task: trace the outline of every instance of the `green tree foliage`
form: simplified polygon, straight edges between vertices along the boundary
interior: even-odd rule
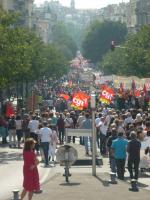
[[[68,70],[68,66],[69,66],[67,61],[63,55],[60,51],[60,50],[53,46],[54,45],[48,44],[50,45],[45,45],[42,52],[42,56],[43,62],[42,66],[43,70],[42,74],[47,77],[54,78],[52,77],[59,78],[65,74],[66,74]]]
[[[80,50],[81,52],[82,47],[82,43],[84,38],[84,34],[85,28],[83,26],[82,27],[80,23],[76,24],[78,23],[75,24],[71,22],[67,22],[69,23],[66,23],[66,28],[68,32],[76,44],[76,45],[79,51]]]
[[[4,11],[0,11],[0,88],[4,88],[5,86],[14,85],[17,83],[24,81],[33,81],[38,79],[45,75],[47,76],[54,77],[52,76],[58,77],[62,76],[67,70],[67,63],[62,53],[58,50],[52,45],[47,45],[43,43],[41,39],[36,36],[36,34],[29,30],[22,27],[15,26],[16,22],[17,24],[18,15],[13,13],[8,13]]]
[[[126,41],[121,48],[117,47],[116,46],[115,51],[111,52],[111,51],[104,56],[102,60],[103,61],[99,63],[99,68],[106,74],[113,74],[131,76],[146,77],[150,77],[150,27],[149,25],[141,28],[141,29],[137,34],[131,35],[128,37]]]
[[[125,49],[123,48],[116,48],[114,52],[110,51],[103,57],[101,62],[99,64],[99,68],[104,74],[109,75],[116,74],[120,75],[124,75],[126,72],[126,64],[125,53]]]
[[[142,27],[140,31],[135,35],[130,36],[126,42],[125,44],[126,50],[127,69],[127,75],[133,75],[141,77],[150,77],[150,26],[148,25],[143,27]]]
[[[63,24],[57,23],[59,24],[57,24],[53,27],[52,34],[52,41],[54,45],[55,43],[55,47],[56,45],[59,50],[60,48],[60,50],[68,60],[70,60],[75,57],[77,50],[77,46],[75,42],[70,35],[70,34],[67,30],[66,26]]]
[[[89,59],[94,63],[96,63],[101,60],[104,55],[109,51],[111,41],[115,41],[115,42],[117,45],[124,41],[127,33],[127,29],[125,25],[119,22],[106,21],[102,22],[96,20],[88,27],[86,36],[83,42],[83,52],[85,57]]]

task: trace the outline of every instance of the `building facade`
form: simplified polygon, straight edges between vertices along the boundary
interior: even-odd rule
[[[32,28],[33,24],[32,21],[33,23],[33,4],[34,0],[0,0],[0,6],[3,10],[10,11],[19,11],[21,16],[20,20],[20,24],[18,25],[29,27],[27,28]]]
[[[137,24],[137,29],[140,29],[143,25],[147,25],[150,24],[150,0],[138,0],[137,3],[136,8]]]

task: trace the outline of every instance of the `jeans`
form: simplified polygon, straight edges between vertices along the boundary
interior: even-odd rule
[[[49,155],[49,142],[41,142],[41,146],[43,150],[45,159],[45,164],[48,165],[49,163],[49,157],[48,159]]]
[[[59,139],[60,143],[63,143],[64,141],[65,130],[64,129],[60,129],[58,130],[59,134]]]
[[[9,132],[9,145],[13,145],[12,144],[16,145],[16,130],[14,129],[10,129]],[[12,140],[12,136],[13,138],[13,143]]]
[[[118,177],[120,180],[124,180],[125,164],[125,159],[115,159],[116,164],[117,168],[117,173]]]
[[[18,148],[20,146],[20,142],[23,135],[21,128],[20,130],[16,130],[16,132],[18,143]]]
[[[136,179],[137,181],[138,177],[139,163],[140,162],[137,158],[137,160],[128,160],[128,170],[130,174],[130,178],[132,179]],[[134,176],[133,173],[133,167],[134,169]]]
[[[105,135],[101,134],[100,135],[100,153],[102,154],[106,154],[106,143],[107,137]]]
[[[80,145],[84,145],[84,137],[80,137]]]
[[[88,155],[89,151],[89,146],[88,142],[90,142],[90,147],[92,152],[92,138],[90,137],[91,138],[85,137],[84,136],[84,140],[85,150]]]
[[[115,173],[116,173],[116,163],[115,158],[110,157],[110,167],[112,172]]]
[[[96,128],[96,134],[97,138],[96,136],[97,144],[98,148],[100,148],[100,132],[99,128]]]

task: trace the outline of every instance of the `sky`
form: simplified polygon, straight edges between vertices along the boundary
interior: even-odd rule
[[[76,4],[76,8],[80,8],[84,9],[89,8],[101,8],[106,6],[110,4],[116,4],[122,2],[129,2],[129,0],[75,0]],[[59,0],[60,3],[65,6],[70,6],[70,4],[71,0]],[[34,0],[35,4],[39,5],[38,6],[44,2],[44,0]],[[48,0],[46,1],[50,1],[52,0]]]

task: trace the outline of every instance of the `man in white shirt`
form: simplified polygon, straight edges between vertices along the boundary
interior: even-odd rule
[[[73,120],[70,116],[70,113],[67,113],[66,116],[65,121],[64,119],[65,124],[65,128],[73,128]],[[68,143],[72,142],[71,141],[71,137],[69,135],[68,137]]]
[[[49,144],[51,139],[52,131],[51,129],[47,127],[47,122],[43,122],[44,127],[40,129],[39,134],[40,134],[41,142],[41,146],[43,150],[45,159],[45,166],[48,166],[49,165],[49,161],[48,156],[49,158],[48,154],[49,156]]]
[[[99,127],[101,120],[102,115],[103,114],[99,113],[97,118],[95,120],[96,131],[97,139],[97,143],[99,149],[100,147],[100,125]]]
[[[100,130],[100,150],[101,154],[105,154],[104,155],[106,154],[106,142],[107,136],[106,138],[107,134],[108,126],[106,119],[107,118],[103,116],[102,115],[101,120],[99,124]]]
[[[38,133],[37,135],[39,128],[39,120],[36,119],[36,116],[34,116],[33,115],[32,120],[29,121],[28,128],[30,131],[30,137],[34,139],[36,142],[35,148],[38,153],[39,149],[38,138]]]

